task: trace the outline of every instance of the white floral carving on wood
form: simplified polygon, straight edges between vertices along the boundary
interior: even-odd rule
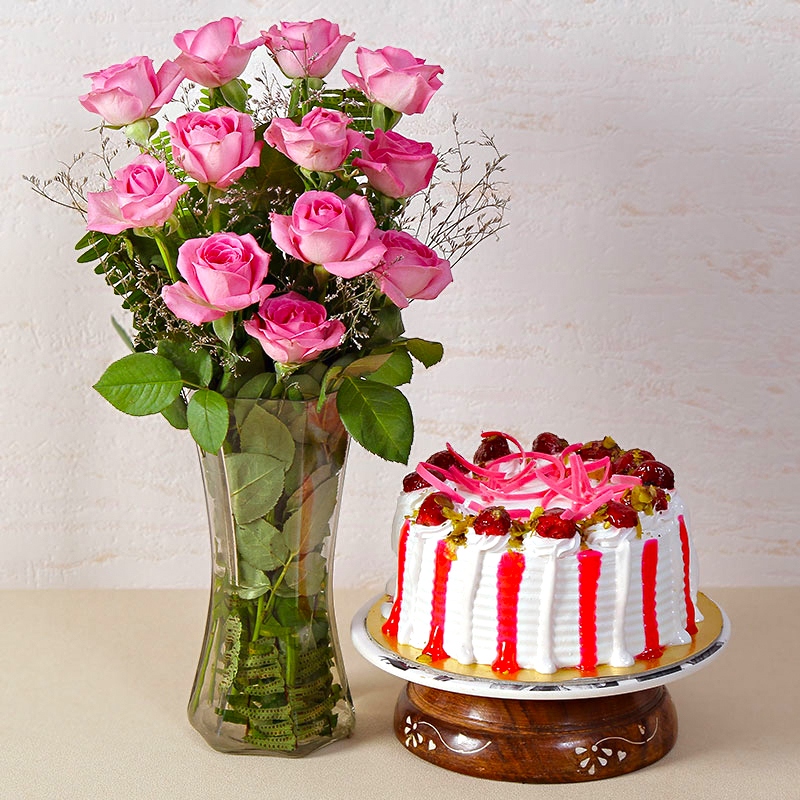
[[[657,717],[654,728],[651,734],[641,741],[635,741],[619,736],[607,736],[597,741],[588,748],[579,746],[574,749],[575,754],[579,757],[583,756],[578,765],[578,771],[586,771],[588,775],[593,775],[601,768],[606,767],[611,759],[616,758],[617,763],[622,762],[627,756],[627,751],[618,747],[601,746],[613,741],[626,743],[630,745],[641,746],[650,742],[655,737],[660,723]],[[646,733],[646,727],[639,723],[638,728],[643,737]]]
[[[409,714],[405,720],[405,725],[403,730],[405,737],[404,743],[406,747],[410,749],[420,748],[430,751],[437,749],[437,745],[433,738],[426,738],[424,734],[420,731],[420,726],[425,726],[434,732],[443,746],[452,752],[462,754],[473,754],[478,753],[490,746],[491,740],[476,748],[471,749],[457,748],[452,747],[445,741],[437,728],[432,724],[423,720],[414,720]]]

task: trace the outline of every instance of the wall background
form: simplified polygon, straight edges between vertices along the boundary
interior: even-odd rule
[[[502,426],[527,438],[549,428],[575,440],[612,434],[625,446],[645,446],[674,467],[691,509],[704,586],[800,583],[796,490],[800,462],[799,167],[800,4],[795,1],[680,0],[551,2],[440,0],[436,3],[341,0],[296,3],[141,0],[129,9],[97,0],[16,0],[3,8],[0,162],[3,312],[0,316],[0,499],[0,587],[203,586],[208,578],[207,534],[198,468],[192,442],[158,418],[130,419],[117,413],[89,388],[110,361],[125,354],[108,321],[118,302],[92,270],[75,264],[71,245],[81,236],[80,220],[34,197],[19,174],[51,175],[58,161],[95,144],[94,120],[75,100],[88,84],[80,75],[144,52],[159,62],[174,55],[172,34],[229,13],[243,16],[247,35],[280,20],[327,16],[369,48],[394,43],[445,67],[445,85],[422,120],[399,130],[445,145],[451,111],[459,110],[464,128],[491,130],[508,157],[512,207],[504,235],[460,264],[454,285],[435,303],[417,303],[406,317],[409,331],[445,342],[445,362],[416,376],[409,392],[417,422],[414,463],[449,441],[470,451],[481,428]],[[404,467],[381,462],[353,449],[341,518],[337,583],[381,586],[392,569],[388,528]],[[339,66],[353,68],[354,45]]]

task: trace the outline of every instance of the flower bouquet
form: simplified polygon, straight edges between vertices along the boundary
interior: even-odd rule
[[[398,387],[411,380],[414,360],[429,368],[443,357],[440,343],[405,336],[401,313],[413,300],[434,300],[451,281],[454,263],[501,227],[505,199],[496,190],[502,159],[489,138],[456,144],[442,154],[393,130],[405,115],[422,113],[441,84],[442,69],[395,47],[356,51],[359,74],[343,71],[344,88],[333,88],[325,80],[352,39],[327,20],[277,24],[247,43],[239,40],[240,19],[227,17],[173,37],[181,53],[158,69],[143,55],[87,76],[92,86],[79,102],[101,117],[101,192],[77,172],[93,157],[82,154],[50,181],[28,178],[38,192],[85,215],[87,232],[77,245],[79,263],[93,263],[130,313],[134,335],[113,322],[132,353],[111,364],[93,388],[118,409],[133,416],[160,414],[175,428],[187,429],[198,445],[206,491],[213,555],[212,590],[206,633],[189,706],[190,721],[217,750],[301,755],[352,731],[353,711],[336,641],[331,602],[331,558],[343,469],[350,437],[383,459],[406,462],[413,437],[412,410]],[[263,68],[251,84],[240,77],[256,49],[271,56],[283,79]],[[468,147],[491,148],[483,173],[470,181]],[[173,100],[180,85],[185,112],[160,125],[154,116]],[[117,170],[112,162],[123,151],[133,157]]]

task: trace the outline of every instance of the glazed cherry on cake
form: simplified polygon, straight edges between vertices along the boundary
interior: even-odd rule
[[[578,529],[576,523],[570,519],[565,519],[562,515],[566,509],[557,508],[546,510],[533,524],[533,530],[539,536],[552,539],[570,539],[577,533]]]
[[[531,449],[534,452],[558,455],[569,446],[567,440],[551,432],[544,432],[537,435],[532,444]]]
[[[510,515],[507,510],[499,506],[494,506],[485,509],[476,517],[473,523],[473,527],[476,534],[480,535],[503,536],[509,533],[512,525],[512,520]]]
[[[505,675],[527,668],[549,675],[565,667],[631,666],[637,658],[654,658],[671,645],[688,644],[697,630],[697,569],[685,508],[675,485],[674,472],[643,448],[624,449],[610,437],[571,444],[551,431],[537,434],[528,450],[519,439],[496,430],[483,433],[471,461],[448,444],[404,477],[392,534],[398,554],[397,585],[383,632],[435,661],[450,657],[464,664],[484,664]]]
[[[501,434],[495,433],[487,433],[482,435],[482,440],[473,457],[474,464],[481,467],[492,461],[510,454],[509,440]]]

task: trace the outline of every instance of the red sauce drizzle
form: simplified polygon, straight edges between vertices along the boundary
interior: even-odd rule
[[[442,540],[437,543],[436,549],[430,636],[429,640],[422,652],[430,656],[433,662],[449,658],[443,647],[443,640],[446,604],[447,582],[452,561],[448,558],[446,541]]]
[[[646,540],[643,547],[641,572],[642,578],[643,602],[643,623],[645,638],[645,650],[636,658],[648,660],[659,658],[663,653],[663,648],[659,646],[659,635],[656,611],[656,583],[658,556],[658,539]]]
[[[517,659],[517,633],[519,589],[525,565],[525,558],[521,553],[509,551],[501,556],[497,573],[497,610],[498,623],[497,646],[497,657],[491,666],[494,671],[500,673],[509,673],[519,670]]]
[[[690,551],[689,547],[688,534],[683,515],[678,516],[679,522],[684,574],[684,588],[686,611],[687,618],[686,631],[693,636],[697,633],[697,628],[695,620],[695,611],[694,604],[691,597],[690,576]]]
[[[596,614],[598,586],[601,568],[602,556],[601,552],[592,550],[585,550],[578,553],[579,603],[579,630],[580,658],[579,669],[584,671],[593,669],[597,664],[597,619]]]
[[[407,541],[410,528],[410,521],[406,519],[401,529],[398,550],[398,585],[396,597],[389,616],[382,628],[383,635],[397,637],[403,596],[404,571],[405,567]]]

